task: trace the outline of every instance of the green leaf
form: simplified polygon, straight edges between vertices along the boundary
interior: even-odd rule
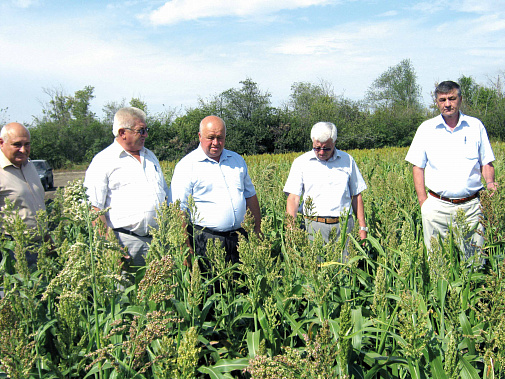
[[[220,374],[223,373],[230,372],[236,370],[242,370],[246,368],[249,364],[249,358],[239,358],[237,359],[225,359],[217,361],[215,365],[211,366],[203,366],[197,369],[199,372],[219,375],[214,377],[221,378]]]
[[[458,368],[462,369],[461,370],[460,375],[461,375],[461,379],[478,379],[481,377],[478,373],[476,369],[472,366],[470,362],[465,359],[465,357],[460,357],[458,364]]]
[[[249,354],[249,357],[254,357],[257,353],[258,347],[259,349],[260,339],[260,331],[256,331],[254,332],[247,332],[247,342]]]

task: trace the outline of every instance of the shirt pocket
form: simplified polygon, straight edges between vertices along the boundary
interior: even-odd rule
[[[350,172],[347,168],[343,168],[339,167],[340,168],[334,168],[330,170],[330,175],[323,180],[327,180],[326,184],[329,190],[333,192],[337,197],[346,198],[350,197],[350,190],[349,186],[350,178]]]
[[[463,157],[467,160],[474,161],[479,159],[479,144],[476,142],[472,143],[465,143],[463,149],[462,154],[463,152]]]

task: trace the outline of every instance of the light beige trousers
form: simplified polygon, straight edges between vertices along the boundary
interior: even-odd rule
[[[484,243],[484,228],[481,222],[482,212],[478,197],[463,204],[454,204],[436,198],[428,194],[428,197],[421,207],[424,241],[428,251],[431,249],[431,238],[440,235],[443,239],[447,237],[449,226],[456,227],[455,220],[458,209],[462,209],[466,217],[466,222],[470,228],[470,232],[464,233],[457,242],[464,254],[466,259],[476,254],[480,250]]]

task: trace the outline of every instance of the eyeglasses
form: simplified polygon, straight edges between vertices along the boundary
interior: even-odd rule
[[[130,128],[123,128],[132,131],[134,133],[141,135],[147,135],[149,131],[149,128],[134,129]]]
[[[316,151],[324,151],[324,152],[333,150],[333,148],[325,147],[313,147],[313,150]]]

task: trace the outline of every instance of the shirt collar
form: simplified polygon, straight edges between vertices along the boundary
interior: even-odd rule
[[[309,159],[313,160],[316,160],[322,162],[334,161],[335,160],[339,158],[340,158],[341,155],[339,150],[335,147],[332,156],[325,161],[321,161],[317,156],[315,151],[313,150],[312,149],[313,156]]]
[[[131,154],[126,151],[115,138],[114,141],[112,145],[114,150],[118,157],[121,157],[122,154],[131,155]],[[142,157],[143,156],[145,155],[145,147],[142,147],[141,151],[140,149],[139,152]]]
[[[3,170],[4,169],[7,167],[11,166],[17,169],[19,169],[22,167],[26,166],[27,162],[28,164],[28,160],[24,163],[23,163],[21,167],[18,167],[13,164],[4,154],[0,149],[0,166]]]
[[[203,150],[201,146],[201,144],[200,143],[197,149],[196,148],[197,160],[200,161],[206,161],[206,160],[210,162],[219,163],[226,160],[227,159],[231,156],[230,151],[223,149],[222,153],[221,154],[219,162],[207,156]]]
[[[453,131],[457,129],[469,126],[468,122],[466,120],[466,115],[459,111],[459,116],[457,125],[454,127]],[[439,128],[444,128],[449,130],[449,126],[446,124],[445,120],[442,115],[441,113],[438,117],[439,117],[439,123],[434,127]]]

